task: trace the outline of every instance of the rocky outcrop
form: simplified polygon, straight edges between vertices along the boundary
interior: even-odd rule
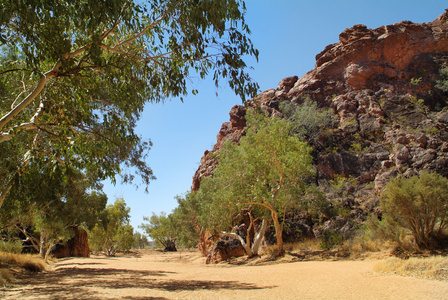
[[[236,105],[232,107],[229,113],[230,117],[230,122],[223,123],[219,132],[217,135],[217,141],[214,147],[211,151],[206,150],[201,160],[201,164],[193,177],[193,181],[191,189],[194,191],[199,188],[200,181],[203,177],[207,177],[211,176],[214,168],[217,164],[217,160],[215,154],[223,145],[225,141],[229,140],[233,142],[238,142],[241,137],[244,133],[244,127],[246,126],[246,122],[245,118],[246,110],[243,106]]]
[[[74,237],[69,240],[63,245],[57,244],[55,248],[52,253],[53,256],[57,258],[70,257],[90,257],[90,251],[88,243],[88,238],[87,233],[84,229],[79,230],[77,227],[73,227],[74,233]]]
[[[234,257],[238,257],[246,255],[244,248],[241,243],[238,239],[227,235],[221,235],[218,241],[214,244],[210,250],[207,255],[206,262],[207,264],[214,263],[218,263],[222,261],[228,260],[230,258]]]
[[[214,244],[215,240],[214,239],[216,235],[213,235],[210,231],[197,228],[197,229],[199,233],[198,244],[198,248],[204,257],[207,257]]]
[[[201,160],[201,165],[193,178],[192,190],[197,190],[203,176],[211,176],[213,169],[217,164],[216,153],[227,139],[237,142],[244,132],[246,110],[256,107],[266,114],[283,117],[278,105],[284,100],[300,106],[306,98],[316,102],[320,108],[332,108],[334,125],[321,131],[317,139],[307,140],[314,148],[313,154],[318,184],[324,186],[336,178],[346,178],[351,184],[345,184],[344,193],[329,191],[327,195],[330,200],[344,202],[347,209],[351,210],[352,219],[362,222],[367,212],[377,212],[378,195],[391,178],[397,176],[412,176],[424,170],[437,172],[448,177],[448,124],[447,93],[436,86],[441,78],[440,69],[448,65],[448,10],[432,22],[420,24],[405,21],[371,30],[363,25],[356,25],[343,31],[339,37],[339,42],[328,46],[316,56],[316,67],[300,78],[295,76],[285,78],[275,88],[263,92],[242,106],[234,106],[230,112],[230,122],[224,123],[217,137],[217,143],[211,151],[206,151]],[[331,230],[346,226],[340,234],[346,236],[349,230],[344,220],[327,220],[325,226]]]
[[[447,175],[446,152],[448,145],[445,141],[448,118],[448,113],[439,110],[446,105],[446,95],[434,87],[436,81],[439,77],[439,70],[448,59],[448,11],[432,22],[420,24],[405,21],[375,29],[369,29],[363,25],[356,25],[343,31],[340,35],[340,42],[327,46],[316,58],[316,67],[301,78],[294,76],[283,79],[276,88],[265,91],[247,103],[247,107],[259,106],[265,113],[283,116],[277,107],[281,101],[290,101],[299,105],[306,96],[323,106],[333,107],[337,127],[333,130],[331,139],[317,150],[315,154],[319,176],[323,178],[330,178],[335,174],[341,174],[355,176],[363,182],[373,181],[378,176],[376,182],[378,189],[382,187],[381,183],[391,168],[396,169],[406,166],[417,170],[422,168],[436,170]],[[234,106],[230,112],[230,122],[224,123],[217,137],[217,142],[212,151],[206,151],[201,160],[201,165],[194,176],[192,189],[196,191],[202,177],[210,175],[217,162],[214,154],[228,138],[236,142],[244,133],[244,118],[246,107]],[[350,146],[357,141],[361,142],[363,153],[350,151]],[[327,147],[332,146],[338,148],[335,153],[324,152],[323,146]],[[417,99],[423,99],[427,112],[416,104]],[[428,112],[437,113],[429,116]]]

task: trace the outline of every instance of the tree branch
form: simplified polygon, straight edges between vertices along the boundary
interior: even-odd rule
[[[165,16],[169,14],[173,9],[167,9],[157,18],[156,18],[154,22],[153,22],[147,26],[137,34],[127,40],[124,41],[115,46],[114,49],[117,49],[123,46],[124,45],[128,44],[140,37],[147,31],[151,28],[160,24],[165,17]],[[181,2],[182,1],[178,1],[173,7],[174,8],[175,6]]]
[[[57,76],[57,73],[62,64],[60,59],[51,70],[43,74],[36,87],[21,103],[0,119],[0,130],[2,130],[7,123],[11,121],[14,117],[29,105],[41,92],[45,86],[48,79]]]

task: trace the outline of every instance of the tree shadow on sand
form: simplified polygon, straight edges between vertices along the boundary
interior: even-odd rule
[[[106,290],[110,293],[115,290],[134,289],[142,290],[144,295],[137,297],[123,295],[120,299],[165,299],[163,298],[150,298],[151,290],[159,290],[172,292],[183,291],[208,290],[256,290],[260,289],[273,288],[274,286],[267,286],[261,287],[253,284],[234,281],[190,280],[178,280],[166,278],[167,274],[176,274],[175,272],[171,272],[152,270],[137,270],[117,269],[109,268],[105,269],[89,268],[59,268],[55,272],[51,272],[42,274],[27,275],[22,279],[21,284],[14,289],[15,292],[19,292],[23,296],[32,296],[43,299],[84,299],[95,300],[104,298],[99,294],[92,291]]]

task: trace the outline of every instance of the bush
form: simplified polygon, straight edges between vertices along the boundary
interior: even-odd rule
[[[402,235],[403,229],[411,233],[415,240],[416,245],[420,250],[427,249],[433,249],[441,244],[443,232],[448,224],[448,179],[435,173],[429,173],[423,172],[418,176],[414,176],[410,178],[397,178],[390,181],[387,185],[381,197],[381,206],[384,213],[386,225],[389,232]]]
[[[0,241],[0,251],[9,253],[13,253],[17,254],[21,253],[22,249],[22,243],[19,241]]]
[[[322,239],[320,243],[320,247],[324,250],[329,250],[337,246],[339,247],[343,242],[343,237],[334,230],[330,230],[332,231],[323,231],[322,234]]]
[[[297,106],[289,101],[284,101],[280,103],[279,108],[280,110],[285,116],[294,125],[294,132],[298,135],[300,139],[305,139],[311,143],[316,140],[321,131],[322,130],[333,126],[333,111],[329,108],[318,108],[316,102],[308,98],[305,98],[302,104]]]

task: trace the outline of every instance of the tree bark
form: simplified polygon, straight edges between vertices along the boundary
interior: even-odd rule
[[[262,240],[264,235],[267,228],[267,222],[263,218],[261,227],[255,238],[252,246],[252,250],[253,256],[257,256],[258,255]]]
[[[277,246],[278,256],[282,256],[284,255],[283,244],[282,232],[283,230],[278,218],[278,214],[276,211],[272,210],[271,213],[275,228],[277,242]]]
[[[36,87],[20,104],[15,107],[8,113],[0,119],[0,130],[2,130],[7,123],[11,121],[14,117],[29,105],[41,92],[45,86],[48,78],[55,77],[62,63],[59,60],[51,70],[44,74],[43,74]]]

